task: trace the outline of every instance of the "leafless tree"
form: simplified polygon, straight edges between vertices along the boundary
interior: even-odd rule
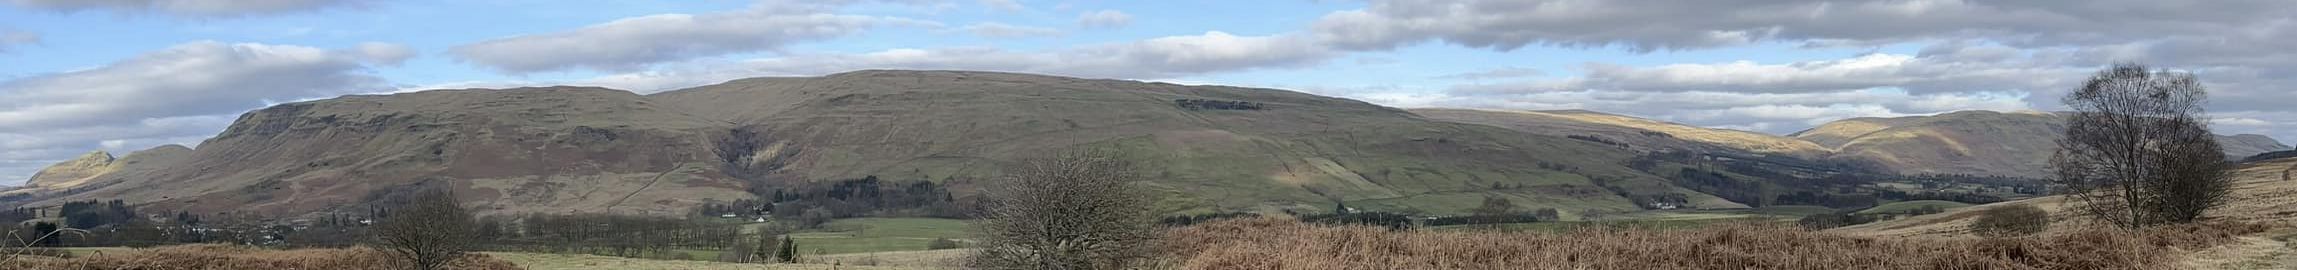
[[[2206,113],[2202,107],[2207,92],[2190,73],[2149,70],[2146,66],[2125,63],[2116,65],[2096,74],[2081,87],[2063,98],[2063,102],[2075,112],[2068,114],[2064,137],[2058,140],[2059,149],[2050,160],[2055,176],[2053,180],[2068,196],[2069,209],[2113,225],[2128,228],[2195,221],[2209,209],[2222,205],[2231,184],[2225,159],[2207,124]]]
[[[1135,164],[1105,150],[1086,149],[1060,152],[1051,156],[1027,159],[1004,170],[1005,179],[988,190],[989,207],[978,227],[985,243],[973,259],[972,266],[990,269],[1122,269],[1136,265],[1149,255],[1156,218],[1151,210],[1152,197],[1135,186],[1142,176]]]
[[[428,270],[442,269],[448,262],[460,257],[479,244],[473,240],[477,233],[473,215],[446,192],[425,192],[404,205],[393,211],[391,216],[378,224],[374,231],[378,248],[389,252],[405,260],[417,269]]]

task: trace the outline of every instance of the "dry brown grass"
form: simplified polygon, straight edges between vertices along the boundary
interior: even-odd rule
[[[0,265],[0,269],[107,270],[271,269],[316,269],[371,270],[405,269],[403,260],[394,259],[384,252],[366,248],[269,250],[223,245],[180,245],[137,250],[130,252],[116,252],[72,258],[36,257],[17,260]],[[502,270],[521,269],[513,264],[481,254],[474,254],[449,263],[448,269],[483,270]]]
[[[2085,231],[2053,236],[1994,239],[1904,239],[1856,237],[1773,225],[1733,224],[1690,230],[1585,230],[1560,234],[1532,233],[1392,231],[1369,227],[1334,227],[1304,224],[1288,219],[1263,218],[1222,221],[1167,231],[1166,252],[1184,269],[2174,269],[2176,253],[2230,242],[2241,235],[2264,231],[2264,226],[2227,223],[2178,226],[2141,231]]]

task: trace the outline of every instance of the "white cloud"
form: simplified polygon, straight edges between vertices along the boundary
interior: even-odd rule
[[[1078,17],[1077,25],[1088,28],[1116,28],[1128,25],[1132,22],[1133,16],[1124,12],[1115,10],[1100,10],[1081,13]]]
[[[1319,63],[1337,56],[1335,52],[1318,47],[1310,40],[1295,36],[1238,36],[1216,31],[1198,35],[1172,36],[1127,43],[1096,45],[1036,52],[980,47],[917,49],[896,49],[865,53],[796,54],[779,57],[732,61],[704,61],[684,63],[648,71],[609,75],[572,83],[649,92],[701,85],[748,77],[794,75],[818,75],[865,69],[952,69],[1020,72],[1104,78],[1155,79],[1220,72],[1272,68],[1300,67]]]
[[[2066,63],[2067,60],[2016,54],[2004,56],[1986,55],[2001,47],[1979,46],[1928,50],[1922,56],[1891,54],[1870,54],[1847,58],[1775,64],[1740,61],[1721,63],[1683,63],[1644,67],[1597,63],[1586,64],[1583,76],[1566,79],[1464,86],[1453,91],[1468,95],[1547,91],[1583,90],[1587,89],[1638,92],[1675,92],[1698,91],[1771,93],[1829,92],[1881,88],[1892,88],[1918,93],[1991,93],[2008,92],[2051,93],[2070,88],[2095,68]],[[1972,59],[2011,58],[2015,60],[1976,61]]]
[[[2223,126],[2237,126],[2258,127],[2272,126],[2276,125],[2272,122],[2259,119],[2236,117],[2219,117],[2212,120],[2212,124]]]
[[[358,49],[334,51],[300,46],[202,41],[182,44],[92,69],[35,76],[0,82],[0,132],[20,132],[68,126],[102,125],[157,117],[233,113],[260,106],[271,101],[373,91],[387,88],[383,80],[366,73],[367,65],[393,58]]]
[[[201,41],[181,44],[93,68],[0,81],[0,140],[1,159],[22,161],[0,163],[0,175],[26,175],[47,163],[101,147],[113,149],[137,149],[163,143],[194,143],[227,125],[237,113],[282,101],[388,90],[388,83],[370,73],[368,67],[404,59],[404,55],[384,48],[399,46],[377,43],[339,51],[299,46]]]
[[[1014,0],[979,0],[978,2],[983,5],[997,10],[1010,12],[1017,11],[1022,11],[1027,9],[1027,7],[1020,3]]]
[[[977,36],[992,38],[1022,38],[1045,37],[1059,36],[1065,34],[1057,29],[1041,27],[1011,25],[1007,24],[991,22],[968,25],[959,29]]]
[[[1635,51],[1717,48],[1769,41],[1806,43],[1814,46],[1869,45],[1926,40],[1985,39],[2028,47],[2113,44],[2131,41],[2183,36],[2223,36],[2260,26],[2287,23],[2287,14],[2297,9],[2297,2],[2264,0],[2222,1],[2200,4],[2137,0],[1966,1],[1952,0],[1887,1],[1883,0],[1839,1],[1809,0],[1620,1],[1555,0],[1375,0],[1365,9],[1330,13],[1316,23],[1315,32],[1336,46],[1353,49],[1386,49],[1426,41],[1440,41],[1470,47],[1509,50],[1529,45],[1580,47],[1620,46]]]
[[[241,0],[237,1],[223,0],[5,0],[5,3],[26,8],[50,10],[64,12],[74,12],[86,10],[103,10],[124,14],[156,13],[184,17],[233,17],[301,12],[337,7],[360,5],[371,0]]]
[[[412,48],[401,44],[374,42],[366,42],[357,45],[353,50],[353,55],[361,57],[363,61],[385,66],[396,66],[408,59],[415,57],[417,54]]]
[[[510,73],[524,73],[576,69],[588,69],[606,71],[634,71],[654,64],[730,54],[777,50],[789,44],[855,35],[874,27],[897,25],[938,26],[937,23],[894,17],[830,14],[825,6],[770,3],[739,11],[696,15],[686,14],[663,14],[626,18],[563,32],[503,37],[455,47],[450,52],[466,61]]]
[[[1468,80],[1503,79],[1510,79],[1543,76],[1546,73],[1538,69],[1519,67],[1503,67],[1483,71],[1467,72],[1435,77],[1441,79]]]

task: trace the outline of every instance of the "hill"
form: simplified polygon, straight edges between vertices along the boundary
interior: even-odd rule
[[[734,156],[747,156],[733,171],[771,171],[746,178],[835,179],[872,175],[896,179],[958,180],[994,178],[998,164],[1037,152],[1074,145],[1096,145],[1115,148],[1155,168],[1159,186],[1175,196],[1164,207],[1188,210],[1226,210],[1280,207],[1329,208],[1333,199],[1372,210],[1458,213],[1476,205],[1486,195],[1506,197],[1533,207],[1626,210],[1637,208],[1619,194],[1691,193],[1615,164],[1633,154],[1589,142],[1544,136],[1528,136],[1505,129],[1425,120],[1405,111],[1356,101],[1281,90],[1069,78],[1009,73],[932,71],[861,71],[814,78],[759,78],[655,94],[655,100],[734,125],[748,149],[731,149]],[[1693,193],[1710,207],[1734,205]],[[1554,164],[1543,169],[1528,164]]]
[[[2063,119],[2054,114],[2039,112],[1960,111],[1938,115],[1889,118],[1853,118],[1827,123],[1789,136],[1810,141],[1835,151],[1826,158],[1831,160],[1864,162],[1903,174],[1965,174],[2038,178],[2047,176],[2046,162],[2056,148],[2055,139],[2064,131]],[[2236,160],[2263,152],[2284,149],[2289,147],[2262,135],[2221,136],[2218,137],[2229,159]]]
[[[940,182],[963,194],[996,177],[999,166],[1042,151],[1078,146],[1111,148],[1149,165],[1153,188],[1171,196],[1158,206],[1167,211],[1226,211],[1295,208],[1326,209],[1336,200],[1367,210],[1460,214],[1487,196],[1507,197],[1526,207],[1550,207],[1568,210],[1638,210],[1633,197],[1674,196],[1699,207],[1742,207],[1619,165],[1635,153],[1588,141],[1527,134],[1502,128],[1427,120],[1404,110],[1284,90],[1085,79],[1007,73],[940,71],[861,71],[817,77],[747,79],[644,96],[612,89],[580,87],[436,90],[388,95],[366,95],[284,104],[246,113],[223,132],[190,150],[167,150],[169,158],[104,171],[74,169],[50,178],[85,179],[73,187],[20,189],[12,200],[37,206],[86,199],[123,199],[153,211],[236,212],[279,215],[350,209],[396,200],[413,190],[444,188],[487,213],[610,212],[675,215],[702,204],[757,198],[766,189],[862,178]],[[65,167],[106,168],[97,158]]]
[[[2283,223],[2297,221],[2297,214],[2290,209],[2297,209],[2297,199],[2289,195],[2297,194],[2297,183],[2289,179],[2290,175],[2297,172],[2297,159],[2277,159],[2268,161],[2241,164],[2234,174],[2235,186],[2225,206],[2208,212],[2206,219],[2264,223]],[[1837,232],[1854,235],[1908,237],[1950,237],[1971,236],[1966,227],[1984,210],[2013,205],[2033,205],[2051,212],[2055,220],[2069,220],[2077,218],[2062,211],[2063,196],[2048,196],[2029,199],[1951,209],[1943,213],[1917,216],[1832,229]],[[2053,222],[2050,231],[2063,232],[2079,226],[2078,222]]]
[[[170,212],[181,210],[200,212],[240,211],[269,214],[300,213],[348,208],[397,199],[405,191],[446,186],[478,208],[496,211],[628,211],[667,213],[709,200],[731,200],[744,197],[738,182],[709,176],[709,136],[720,124],[655,105],[641,96],[624,91],[599,88],[551,87],[495,90],[442,90],[380,96],[349,96],[333,99],[283,104],[246,113],[224,131],[172,161],[153,164],[154,169],[138,174],[105,174],[92,184],[57,192],[31,204],[42,205],[72,200],[121,199]]]
[[[1743,151],[1764,154],[1779,154],[1803,158],[1821,157],[1832,151],[1815,143],[1781,136],[1738,130],[1706,128],[1634,117],[1579,110],[1541,111],[1518,111],[1429,108],[1411,110],[1416,114],[1438,120],[1503,127],[1531,133],[1553,136],[1587,136],[1624,143],[1631,148],[1647,151],[1660,150],[1687,150],[1704,152],[1727,151]]]

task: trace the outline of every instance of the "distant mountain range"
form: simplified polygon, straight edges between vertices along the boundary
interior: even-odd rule
[[[1848,119],[1788,136],[1699,127],[1585,111],[1399,110],[1358,101],[1273,89],[1185,85],[988,72],[872,70],[813,77],[755,78],[649,95],[592,87],[436,90],[388,95],[361,95],[279,105],[246,113],[224,131],[195,148],[167,145],[118,157],[98,151],[42,170],[21,188],[0,193],[0,204],[51,205],[73,200],[122,199],[154,212],[243,212],[278,216],[363,208],[421,189],[450,189],[461,199],[487,213],[601,212],[676,215],[698,205],[757,198],[768,188],[862,178],[939,182],[967,196],[998,177],[998,168],[1025,156],[1077,146],[1111,149],[1145,164],[1151,187],[1166,197],[1156,206],[1166,212],[1261,211],[1329,208],[1335,203],[1371,210],[1437,214],[1464,213],[1487,197],[1507,198],[1526,208],[1621,211],[1649,208],[1651,198],[1702,208],[1745,207],[1624,165],[1653,150],[1687,150],[1827,160],[1864,160],[1901,173],[1967,173],[2034,176],[2059,126],[2051,115],[1973,111],[1924,117]],[[2239,156],[2290,148],[2263,136],[2245,135],[2226,138],[2228,153]]]

